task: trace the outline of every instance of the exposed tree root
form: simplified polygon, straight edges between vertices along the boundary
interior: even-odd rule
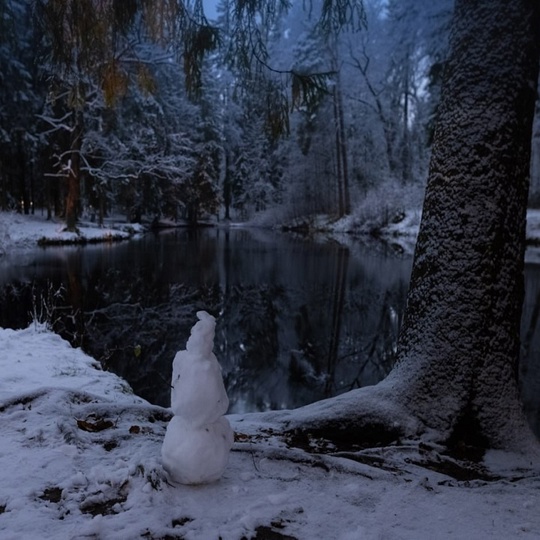
[[[490,470],[483,460],[490,441],[481,436],[474,415],[469,411],[464,411],[463,415],[447,423],[444,430],[430,429],[419,421],[401,405],[389,398],[389,388],[382,385],[358,390],[293,411],[277,411],[244,417],[245,425],[241,421],[237,426],[237,443],[247,443],[245,449],[262,454],[269,459],[287,459],[325,468],[334,469],[342,467],[345,460],[364,466],[356,471],[369,478],[376,476],[378,471],[398,475],[418,474],[418,467],[441,475],[440,482],[489,482],[511,478]],[[531,469],[522,473],[510,472],[513,478],[537,473],[531,460]],[[265,441],[271,439],[274,443],[271,453],[265,452]],[[244,450],[244,444],[236,444],[235,450]],[[524,446],[523,455],[529,451]],[[352,467],[344,465],[350,472]],[[278,451],[275,444],[279,440]]]

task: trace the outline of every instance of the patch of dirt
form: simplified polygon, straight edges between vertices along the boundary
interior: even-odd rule
[[[113,440],[109,441],[107,441],[103,443],[103,448],[108,452],[109,452],[118,447],[118,442]]]
[[[94,398],[89,395],[79,392],[69,392],[70,396],[70,402],[77,405],[90,403],[94,401]]]
[[[41,499],[50,502],[55,503],[59,503],[61,499],[62,495],[62,489],[59,487],[52,487],[44,490],[43,494],[38,497]]]
[[[85,514],[90,514],[94,517],[98,515],[110,515],[118,513],[113,509],[116,504],[120,504],[124,503],[127,499],[127,497],[120,496],[122,497],[113,498],[105,501],[96,502],[88,501],[83,502],[80,507],[81,512]]]
[[[79,429],[89,432],[94,433],[102,431],[110,428],[114,426],[114,424],[112,421],[101,418],[97,418],[92,415],[83,420],[77,419],[77,425]],[[92,418],[92,420],[89,419]]]
[[[122,484],[112,489],[106,496],[103,492],[99,492],[89,497],[81,503],[80,508],[81,512],[85,514],[90,514],[94,517],[98,515],[110,515],[118,513],[114,507],[118,504],[124,503],[127,499],[129,486],[129,482],[127,480]]]
[[[280,532],[271,527],[267,526],[260,526],[255,529],[256,535],[251,539],[256,540],[298,540],[297,538]],[[242,540],[248,540],[247,537],[242,537]]]
[[[404,461],[420,467],[440,473],[460,482],[467,482],[478,480],[489,482],[497,481],[502,478],[491,473],[478,461],[480,451],[483,456],[484,450],[476,447],[466,449],[462,448],[462,451],[456,452],[454,447],[450,447],[447,445],[437,448],[425,443],[420,443],[418,447],[418,456],[407,458]]]
[[[147,418],[150,423],[160,422],[169,423],[173,416],[172,412],[171,412],[167,410],[162,410],[164,411],[156,411],[150,414],[149,414],[148,418]]]
[[[0,407],[0,414],[6,411],[10,408],[19,405],[25,406],[30,404],[39,397],[43,396],[47,392],[43,391],[32,395],[18,398],[8,401],[4,405]],[[27,408],[30,410],[31,409],[31,405]]]
[[[441,456],[437,459],[418,460],[407,458],[406,462],[450,477],[461,482],[467,482],[475,480],[480,480],[489,482],[498,481],[501,477],[491,474],[487,470],[476,463],[464,461],[460,462],[448,459]]]
[[[194,520],[193,519],[188,517],[184,517],[182,518],[174,519],[172,522],[172,527],[181,527],[188,523],[192,522]]]
[[[400,469],[383,458],[379,456],[350,452],[339,452],[331,454],[332,456],[337,457],[348,459],[366,465],[393,473],[398,473],[402,471]]]
[[[310,453],[324,453],[348,452],[394,445],[398,442],[402,434],[398,428],[391,428],[383,424],[363,424],[356,429],[346,423],[336,422],[335,426],[330,424],[324,427],[315,429],[296,429],[284,433],[285,440],[288,446],[302,449]]]
[[[184,540],[184,536],[176,536],[166,535],[162,537],[158,537],[151,535],[153,534],[149,531],[145,533],[140,536],[148,540]]]
[[[471,436],[471,426],[464,426],[468,432],[467,441],[475,444],[465,443],[462,436],[452,438],[439,448],[420,442],[417,447],[408,446],[409,450],[416,448],[413,456],[400,458],[396,461],[381,455],[369,454],[369,449],[394,448],[393,454],[400,454],[401,434],[398,428],[394,429],[385,425],[373,424],[362,425],[361,432],[337,422],[335,426],[329,425],[322,429],[297,429],[281,432],[270,429],[255,435],[248,435],[241,433],[235,433],[235,442],[240,443],[256,442],[267,437],[276,437],[281,439],[288,448],[301,450],[312,455],[329,455],[350,460],[393,473],[405,472],[404,463],[427,469],[444,475],[459,482],[481,481],[490,482],[497,481],[502,478],[491,473],[480,464],[484,451],[478,439]],[[460,429],[456,434],[463,435],[464,429]]]

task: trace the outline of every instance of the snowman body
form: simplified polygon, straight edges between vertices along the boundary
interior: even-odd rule
[[[224,416],[227,411],[229,402],[223,382],[220,365],[212,351],[215,327],[215,319],[206,312],[197,312],[198,321],[193,328],[185,350],[177,353],[173,362],[171,405],[174,416],[168,425],[162,448],[162,459],[164,468],[173,481],[184,484],[196,484],[213,482],[220,478],[227,465],[229,454],[234,438],[233,432],[228,421]]]

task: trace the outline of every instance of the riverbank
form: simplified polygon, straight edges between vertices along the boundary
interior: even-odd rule
[[[45,216],[40,214],[26,215],[13,212],[0,212],[0,255],[4,255],[14,249],[32,248],[41,245],[58,245],[79,244],[120,241],[128,239],[137,234],[145,232],[145,228],[138,224],[130,224],[112,219],[106,221],[104,226],[82,220],[78,227],[78,232],[70,232],[65,229],[65,224],[58,219],[47,220]]]
[[[100,370],[96,362],[41,326],[35,324],[24,330],[0,330],[0,408],[2,419],[0,430],[0,468],[3,472],[0,493],[0,536],[5,540],[33,540],[37,538],[114,540],[121,539],[300,539],[330,538],[338,540],[381,539],[403,540],[434,539],[536,539],[540,531],[540,476],[506,471],[496,480],[465,480],[413,465],[415,446],[365,450],[357,459],[329,454],[321,455],[285,447],[268,429],[260,431],[260,415],[230,416],[236,437],[228,468],[218,483],[195,487],[171,485],[165,476],[160,461],[161,446],[170,411],[151,405],[132,394],[126,383],[113,374]]]
[[[64,223],[59,220],[47,220],[44,215],[25,215],[13,212],[0,212],[0,257],[15,249],[34,248],[35,246],[81,244],[122,241],[147,232],[150,228],[140,224],[129,223],[113,218],[107,219],[103,227],[87,221],[81,221],[77,233],[66,231]],[[352,238],[362,236],[375,238],[393,247],[401,253],[408,255],[413,254],[421,217],[420,210],[411,209],[396,217],[384,226],[373,231],[368,224],[361,225],[351,216],[336,220],[326,216],[316,216],[287,225],[283,230],[313,235],[332,235],[339,241],[347,236]],[[527,247],[526,262],[540,264],[540,210],[530,208],[527,213]]]

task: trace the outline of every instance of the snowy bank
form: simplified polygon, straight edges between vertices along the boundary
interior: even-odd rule
[[[42,245],[80,244],[124,240],[144,231],[140,225],[115,222],[106,223],[102,228],[93,223],[81,222],[78,227],[78,233],[66,231],[64,223],[54,220],[47,220],[45,216],[39,215],[25,215],[12,212],[0,212],[0,255],[4,255],[11,250],[22,248],[30,248]]]
[[[397,213],[390,219],[374,213],[374,217],[361,212],[353,213],[340,219],[324,214],[311,215],[289,221],[281,227],[285,231],[295,232],[312,236],[331,235],[335,240],[348,244],[348,242],[341,240],[346,236],[357,239],[362,237],[381,241],[391,247],[398,253],[405,255],[413,255],[422,214],[421,208],[412,208],[401,212]],[[526,262],[540,264],[540,210],[530,208],[527,212],[527,224],[526,233],[527,247]]]
[[[7,254],[10,250],[21,248],[31,248],[42,245],[84,244],[125,240],[147,231],[143,225],[111,220],[101,227],[94,223],[81,222],[76,233],[66,231],[63,222],[47,219],[41,215],[24,215],[12,212],[0,212],[0,256]],[[421,218],[421,209],[409,209],[383,225],[375,224],[361,216],[350,215],[337,220],[329,215],[314,215],[292,221],[283,226],[283,230],[308,234],[324,233],[341,242],[345,236],[375,238],[394,248],[399,253],[406,255],[413,255]],[[540,264],[540,210],[529,209],[527,213],[527,247],[526,262]],[[161,220],[157,228],[168,228],[177,227],[178,223]]]
[[[540,477],[516,475],[495,480],[461,480],[414,465],[416,450],[411,446],[370,449],[360,455],[315,454],[286,446],[260,414],[229,417],[237,435],[230,462],[220,482],[196,487],[169,485],[162,468],[160,450],[171,411],[150,405],[132,394],[126,384],[115,375],[100,370],[96,362],[44,328],[34,325],[22,331],[0,330],[0,466],[2,481],[0,488],[0,538],[6,540],[67,539],[124,540],[138,539],[239,540],[244,538],[361,540],[388,539],[537,539],[540,534]]]

